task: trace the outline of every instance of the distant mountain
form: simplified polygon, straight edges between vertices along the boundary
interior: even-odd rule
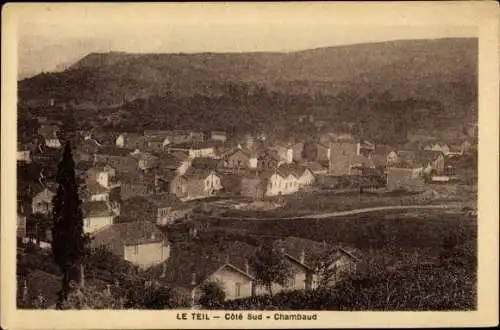
[[[446,106],[470,102],[477,94],[477,38],[450,38],[444,39],[395,41],[323,48],[287,53],[210,53],[188,54],[133,54],[117,52],[105,53],[91,53],[61,72],[41,74],[19,82],[19,95],[21,100],[45,99],[52,98],[62,101],[100,106],[118,104],[135,99],[171,94],[182,96],[197,94],[211,95],[224,93],[228,84],[245,84],[263,87],[269,90],[298,94],[302,93],[335,95],[343,91],[354,90],[361,92],[381,92],[389,89],[396,98],[421,97],[431,100],[438,100]]]

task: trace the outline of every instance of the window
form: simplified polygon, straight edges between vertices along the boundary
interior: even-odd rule
[[[295,285],[295,280],[294,278],[290,278],[286,280],[285,285],[286,288],[293,288]]]
[[[241,295],[241,283],[235,283],[235,296],[238,297]]]
[[[84,219],[84,226],[88,228],[89,226],[90,228],[90,219]]]
[[[132,253],[133,255],[137,255],[139,251],[139,247],[138,245],[134,245],[133,247],[133,251]]]

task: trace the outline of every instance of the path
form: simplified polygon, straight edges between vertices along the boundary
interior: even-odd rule
[[[351,215],[374,212],[379,211],[402,210],[417,209],[446,209],[461,208],[461,205],[457,203],[450,203],[448,204],[426,205],[408,205],[386,206],[374,207],[357,209],[342,211],[337,211],[325,213],[313,214],[299,216],[289,217],[261,218],[246,218],[224,217],[212,217],[219,219],[246,220],[285,220],[308,219],[322,219],[342,216]]]

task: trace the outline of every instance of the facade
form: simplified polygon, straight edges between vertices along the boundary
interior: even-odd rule
[[[51,214],[52,210],[52,200],[56,193],[48,188],[44,188],[44,189],[34,196],[32,200],[32,213],[39,213],[47,215]]]
[[[192,168],[182,176],[177,176],[172,182],[170,189],[171,193],[181,199],[186,200],[202,198],[213,196],[222,189],[222,183],[221,178],[215,171],[193,170]]]
[[[114,222],[115,214],[112,209],[110,204],[105,201],[90,201],[82,203],[83,219],[84,224],[83,228],[85,233],[93,233],[107,227],[111,226]]]
[[[189,143],[182,143],[170,145],[167,148],[171,151],[179,151],[187,153],[191,159],[195,158],[210,157],[216,157],[216,152],[215,148],[212,144],[205,142],[191,142]]]
[[[170,245],[164,235],[152,222],[143,221],[141,222],[134,222],[116,223],[96,233],[92,242],[92,247],[104,246],[116,255],[131,263],[144,269],[161,263],[167,260],[170,256]]]
[[[241,169],[250,167],[250,154],[244,151],[240,148],[238,148],[232,152],[224,157],[224,162],[223,160],[224,168],[233,169]]]
[[[31,150],[23,149],[25,150],[18,148],[16,156],[16,160],[20,162],[24,162],[29,163],[31,162],[30,151]]]

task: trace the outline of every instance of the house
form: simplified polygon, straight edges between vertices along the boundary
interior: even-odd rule
[[[170,255],[170,245],[162,232],[152,223],[145,220],[140,222],[132,222],[116,223],[95,233],[91,244],[94,248],[102,246],[106,247],[109,251],[129,262],[144,269],[161,263],[169,259]]]
[[[23,146],[22,144],[18,143],[17,145],[17,149],[16,160],[19,162],[23,162],[30,163],[31,161],[30,153],[31,153],[29,149]]]
[[[443,173],[445,166],[445,160],[443,152],[437,151],[424,150],[408,151],[404,150],[397,152],[398,156],[398,160],[396,164],[391,166],[402,167],[399,165],[404,164],[408,167],[413,168],[418,168],[422,169],[424,173],[430,174],[432,172]]]
[[[294,183],[296,181],[299,187],[305,186],[313,184],[315,179],[313,174],[311,170],[301,165],[295,163],[293,164],[283,164],[279,166],[277,170],[283,177],[287,177],[291,174],[295,179],[292,179]]]
[[[52,200],[55,195],[55,190],[48,187],[41,187],[39,192],[35,194],[32,200],[32,213],[39,213],[47,215],[50,215],[52,211]]]
[[[240,145],[239,147],[227,154],[223,158],[223,167],[227,169],[242,169],[250,167],[250,152],[247,150],[243,150]]]
[[[177,151],[186,152],[190,158],[205,157],[215,157],[216,155],[215,151],[215,147],[212,143],[208,142],[198,142],[190,142],[174,144],[167,146],[167,149],[171,151]]]
[[[194,206],[190,204],[184,203],[174,196],[168,193],[164,194],[158,194],[148,197],[148,199],[151,203],[154,215],[154,219],[156,220],[156,224],[160,226],[165,226],[173,223],[179,220],[186,220],[190,217],[193,212]]]
[[[145,144],[144,148],[149,151],[156,152],[165,150],[166,146],[170,144],[171,142],[168,137],[160,136],[156,136],[152,137],[145,137]]]
[[[47,124],[41,124],[38,129],[38,133],[41,137],[46,147],[51,148],[57,149],[61,147],[61,142],[59,136],[60,130],[59,126],[55,125]]]
[[[125,200],[135,196],[145,196],[152,195],[156,191],[157,187],[157,176],[153,173],[135,173],[124,173],[119,176],[120,184],[120,195],[122,200]]]
[[[168,193],[161,193],[145,197],[138,197],[138,196],[128,199],[126,203],[123,203],[121,210],[120,222],[125,222],[130,221],[134,222],[139,221],[148,221],[156,224],[160,226],[165,226],[173,223],[179,220],[186,220],[191,216],[194,206],[189,203],[184,203],[174,196]]]
[[[185,200],[203,198],[213,196],[222,189],[221,178],[217,172],[212,170],[198,170],[191,167],[184,175],[178,176],[173,180],[170,189],[171,193],[181,199]]]
[[[316,142],[315,144],[317,152],[316,155],[316,159],[314,159],[314,161],[321,162],[328,162],[330,158],[330,147],[327,145],[320,142]]]
[[[292,151],[292,157],[293,161],[299,162],[303,160],[303,157],[304,143],[300,142],[295,142],[297,143],[292,143],[289,147]]]
[[[397,167],[389,167],[387,170],[387,190],[390,191],[401,190],[418,191],[422,190],[425,183],[423,176],[423,170],[421,167],[405,166],[405,164],[402,164]]]
[[[294,153],[293,149],[292,149],[291,145],[275,145],[274,148],[278,157],[280,163],[292,163],[294,159],[293,157]]]
[[[212,140],[220,141],[224,142],[227,140],[227,136],[226,132],[222,131],[212,131],[210,134],[211,141]]]
[[[106,165],[96,165],[89,168],[86,172],[86,181],[91,182],[95,182],[105,188],[110,189],[120,186],[120,182],[116,180],[116,170],[112,166]]]
[[[279,163],[279,157],[277,152],[276,151],[265,148],[266,149],[256,151],[257,157],[257,169],[264,171],[273,170],[277,168]]]
[[[170,172],[173,171],[180,175],[184,174],[187,169],[191,166],[194,159],[190,159],[188,155],[184,153],[180,152],[171,153],[163,152],[161,153],[156,153],[157,159],[155,162],[155,168],[161,171],[166,171]]]
[[[139,169],[144,171],[148,170],[157,166],[158,159],[159,158],[154,155],[150,153],[146,152],[142,152],[137,149],[133,152],[132,152],[130,156],[137,161],[138,167]]]
[[[163,283],[173,288],[184,297],[187,302],[194,306],[198,306],[202,291],[203,284],[214,283],[220,286],[225,293],[225,299],[229,300],[253,296],[253,283],[255,279],[250,273],[248,260],[255,252],[255,247],[246,243],[238,241],[234,241],[224,247],[213,244],[184,244],[180,243],[173,247],[171,256],[166,262],[151,269],[151,275]]]
[[[372,145],[365,142],[358,142],[352,139],[337,139],[331,143],[330,152],[329,172],[333,175],[338,176],[362,174],[367,169],[375,169],[375,163],[370,158],[373,151]]]
[[[94,155],[94,162],[100,164],[105,164],[110,166],[114,168],[117,173],[121,173],[134,172],[139,169],[138,160],[137,160],[130,156],[133,150],[129,149],[113,147],[100,148],[99,152]]]
[[[205,134],[203,132],[191,131],[189,134],[191,141],[204,141],[205,139]]]
[[[282,167],[282,168],[269,173],[263,173],[261,174],[263,178],[267,178],[267,187],[265,195],[268,196],[275,196],[286,195],[294,193],[298,191],[299,187],[299,183],[298,181],[299,175],[294,169],[286,167]]]
[[[123,133],[118,135],[116,139],[116,146],[120,148],[133,149],[143,149],[145,146],[145,138],[143,135],[136,133]]]
[[[116,215],[113,211],[110,204],[105,201],[89,201],[82,203],[83,221],[83,229],[85,233],[93,233],[107,227],[112,225],[114,223],[114,219]]]
[[[431,151],[437,151],[441,152],[445,155],[446,155],[450,152],[450,148],[448,144],[442,143],[430,143],[424,147],[424,150]]]
[[[314,241],[296,237],[288,237],[276,240],[273,244],[276,249],[281,250],[294,260],[306,266],[308,271],[312,270],[312,274],[308,274],[309,278],[305,283],[301,281],[306,279],[303,274],[300,281],[294,281],[298,284],[304,285],[306,289],[312,288],[316,288],[321,285],[332,286],[336,284],[344,275],[355,273],[358,264],[360,260],[357,252],[352,249]]]
[[[90,181],[83,187],[80,195],[82,196],[82,200],[89,201],[108,201],[110,198],[108,189],[96,182]]]

